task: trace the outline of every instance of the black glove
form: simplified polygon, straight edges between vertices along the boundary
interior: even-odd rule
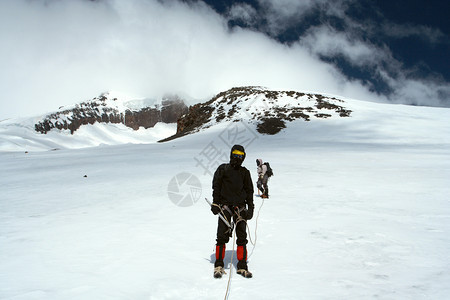
[[[254,209],[253,207],[250,207],[246,210],[244,218],[247,220],[248,220],[252,219],[253,215]]]
[[[216,215],[221,212],[221,208],[217,205],[213,203],[211,206],[211,210],[214,215]]]

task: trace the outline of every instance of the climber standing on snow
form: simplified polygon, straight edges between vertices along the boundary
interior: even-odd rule
[[[257,184],[257,186],[258,190],[262,192],[261,198],[268,198],[268,191],[269,193],[268,184],[269,175],[268,172],[268,167],[267,165],[263,163],[262,159],[256,159],[258,179]]]
[[[231,150],[230,157],[230,163],[226,163],[219,166],[214,174],[213,181],[213,201],[211,209],[214,215],[220,214],[231,224],[232,217],[236,226],[237,246],[237,257],[238,261],[237,268],[237,273],[247,278],[252,278],[252,273],[248,271],[247,260],[247,244],[246,221],[252,218],[254,210],[253,195],[254,191],[251,176],[249,170],[242,166],[246,154],[243,146],[239,145],[234,145]],[[232,234],[232,229],[219,217],[217,232],[214,275],[215,278],[221,278],[225,273],[224,268],[225,246]]]

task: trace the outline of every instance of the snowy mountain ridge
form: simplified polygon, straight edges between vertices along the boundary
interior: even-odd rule
[[[246,124],[257,135],[269,135],[278,134],[299,121],[303,125],[299,128],[314,128],[325,122],[332,126],[340,126],[354,124],[350,119],[371,117],[377,115],[380,119],[378,127],[383,128],[380,124],[385,124],[390,128],[390,122],[395,122],[397,116],[390,117],[387,111],[413,112],[409,117],[417,123],[422,123],[421,113],[433,108],[404,106],[392,104],[383,104],[351,99],[339,99],[334,96],[294,91],[280,91],[254,86],[232,88],[216,95],[206,102],[192,105],[188,108],[177,95],[159,100],[144,98],[136,99],[113,93],[104,94],[89,101],[69,107],[62,107],[58,112],[39,117],[0,121],[0,151],[25,151],[80,148],[105,145],[154,143],[160,141],[168,141],[179,137],[232,123]],[[367,123],[358,123],[357,128],[364,128]],[[368,111],[372,111],[370,116],[364,116]],[[421,140],[427,136],[420,136]]]
[[[123,96],[118,97],[111,93],[104,93],[98,97],[67,108],[62,107],[59,111],[46,116],[35,124],[35,131],[45,134],[53,129],[66,130],[70,130],[71,135],[83,125],[98,123],[105,123],[122,124],[135,130],[144,127],[145,129],[153,127],[157,122],[170,123],[175,123],[180,116],[187,112],[187,107],[183,100],[176,95],[163,97],[160,101],[149,99],[129,99]]]
[[[352,111],[344,107],[346,101],[330,96],[319,94],[306,93],[295,91],[285,91],[271,90],[263,87],[253,86],[246,87],[236,87],[220,93],[207,102],[194,105],[189,108],[189,112],[178,120],[177,129],[177,133],[173,136],[167,139],[168,140],[182,136],[208,128],[223,122],[247,122],[245,123],[256,125],[256,130],[261,134],[276,134],[286,127],[286,122],[291,122],[298,119],[302,119],[305,121],[310,121],[314,119],[321,119],[341,117],[349,117]]]
[[[162,99],[134,98],[115,92],[104,93],[87,101],[61,108],[57,111],[43,116],[18,120],[8,120],[0,122],[0,151],[34,150],[89,147],[104,144],[141,143],[155,142],[155,139],[165,141],[212,127],[220,123],[242,121],[253,126],[261,134],[275,134],[286,127],[286,122],[291,122],[297,119],[308,121],[321,118],[349,117],[352,111],[345,107],[345,101],[331,96],[293,91],[278,91],[256,86],[232,88],[216,95],[206,102],[192,105],[188,108],[185,99],[175,95],[166,95]]]

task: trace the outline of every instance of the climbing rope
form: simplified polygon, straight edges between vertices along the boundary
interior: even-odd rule
[[[255,238],[254,243],[251,237],[250,230],[250,229],[247,222],[246,226],[247,224],[247,227],[249,238],[250,241],[253,246],[252,251],[248,256],[248,258],[251,257],[252,254],[256,247],[257,238],[257,234],[258,222],[260,212],[264,203],[264,199],[262,199],[262,202],[260,208],[259,208],[257,216],[255,220],[255,227],[254,236]]]
[[[233,232],[233,247],[231,257],[230,268],[229,272],[229,276],[228,280],[227,287],[224,299],[225,300],[227,299],[229,295],[229,291],[231,280],[232,266],[233,258],[235,247],[235,232]]]
[[[249,238],[250,241],[253,246],[252,252],[248,255],[248,259],[253,253],[256,247],[257,237],[258,220],[259,218],[260,212],[264,203],[264,199],[263,199],[256,218],[255,221],[255,229],[254,234],[255,240],[252,239],[250,229],[246,220],[240,216],[239,209],[237,212],[237,217],[235,223],[236,227],[239,222],[243,221],[246,223],[246,227],[248,232]],[[229,277],[228,280],[227,287],[224,299],[225,300],[228,298],[230,290],[232,268],[233,266],[233,259],[235,250],[236,234],[234,229],[232,232],[233,242],[233,246],[231,258],[230,263]],[[231,225],[233,224],[229,221],[232,221],[232,216],[231,215],[231,220],[228,220],[221,206],[214,203],[212,205],[219,207],[222,215],[229,224]]]
[[[252,252],[248,256],[248,258],[252,255],[255,248],[256,248],[257,234],[258,220],[261,209],[264,203],[264,198],[263,200],[259,209],[258,208],[258,213],[256,218],[255,221],[255,230],[254,235],[255,239],[254,243],[251,237],[250,230],[250,229],[246,220],[240,216],[239,210],[237,213],[237,219],[235,224],[237,228],[237,224],[241,221],[245,221],[250,241],[253,246]],[[226,292],[224,300],[228,299],[229,293],[231,280],[231,276],[233,264],[233,257],[235,250],[235,242],[236,234],[234,230],[233,232],[233,246],[231,258],[230,263],[229,277],[228,280]]]

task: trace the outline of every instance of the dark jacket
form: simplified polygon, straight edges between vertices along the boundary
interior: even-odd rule
[[[219,166],[214,174],[213,183],[213,202],[217,204],[222,204],[230,206],[243,206],[247,204],[249,208],[254,208],[253,199],[253,195],[254,191],[251,176],[249,170],[244,167],[240,166],[238,168],[234,168],[228,163]]]

